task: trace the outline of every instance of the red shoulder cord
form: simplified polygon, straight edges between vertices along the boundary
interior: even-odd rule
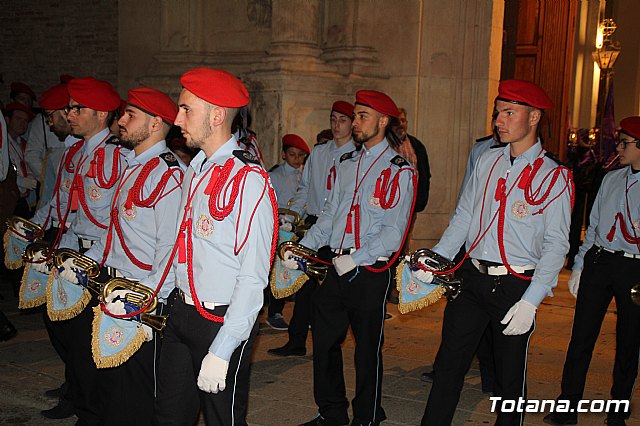
[[[147,198],[143,200],[143,190],[144,184],[150,174],[160,163],[160,159],[156,157],[152,159],[145,164],[128,192],[124,207],[126,210],[130,210],[134,205],[143,208],[153,208],[159,200],[163,198],[170,193],[180,187],[183,177],[183,171],[179,168],[170,168],[164,172],[158,184]],[[122,247],[130,261],[140,269],[148,271],[152,270],[152,265],[143,262],[136,258],[126,244],[120,223],[118,201],[120,192],[125,183],[135,172],[141,166],[137,165],[127,177],[122,176],[114,195],[111,209],[109,229],[107,235],[105,249],[101,263],[101,266],[105,264],[111,246],[113,235],[112,231],[114,228]],[[177,181],[177,185],[165,193],[163,193],[170,178],[174,177],[176,170],[178,175]]]
[[[629,232],[626,221],[622,212],[618,212],[615,217],[614,222],[609,232],[606,237],[608,241],[612,242],[615,235],[617,222],[620,222],[620,231],[625,241],[630,244],[635,244],[640,251],[640,241],[632,222],[631,227],[633,235]],[[636,181],[630,185],[628,185],[628,178],[627,176],[625,187],[626,187],[625,192],[626,212],[630,222],[631,220],[631,211],[630,211],[628,194],[630,188],[634,186],[639,181]]]
[[[176,253],[181,244],[184,248],[185,231],[187,234],[186,250],[187,254],[187,271],[189,286],[195,307],[199,314],[208,320],[220,323],[224,322],[224,317],[211,314],[203,308],[195,290],[193,274],[193,265],[192,220],[188,215],[193,197],[197,192],[198,186],[205,180],[203,179],[196,186],[193,192],[189,196],[185,205],[183,216],[176,241],[154,294],[148,303],[135,312],[120,315],[109,313],[102,301],[101,310],[114,318],[131,318],[144,312],[158,293],[172,266]],[[269,182],[268,174],[260,167],[245,165],[236,176],[242,174],[244,183],[247,173],[252,172],[260,173],[265,182],[261,196],[252,211],[252,219],[262,198],[267,190],[271,204],[274,223],[270,259],[270,267],[273,261],[277,245],[278,225],[277,203],[275,193]],[[217,187],[219,192],[224,183],[217,184],[221,174],[219,165],[209,168],[213,172],[204,194],[211,187],[211,198],[220,196],[220,192],[214,193],[212,188]],[[220,220],[224,219],[230,213],[235,201],[235,197],[229,200],[228,205],[223,207],[223,211],[229,211]],[[227,180],[233,164],[234,159],[230,158],[221,169],[226,169]],[[240,180],[234,176],[230,182],[234,187],[239,186]],[[232,188],[232,193],[236,192],[237,197],[238,188]],[[210,214],[214,214],[210,207]]]
[[[108,181],[104,179],[104,148],[99,148],[91,161],[89,170],[85,176],[91,178],[97,179],[98,186],[104,189],[110,189],[114,185],[118,178],[119,174],[119,161],[118,157],[122,148],[121,146],[115,147],[112,164],[112,173]],[[97,221],[91,213],[86,201],[84,187],[84,183],[81,175],[76,174],[73,184],[76,188],[80,204],[85,212],[88,219],[96,226],[101,229],[107,229],[107,226]],[[96,162],[99,167],[98,173],[96,170]]]

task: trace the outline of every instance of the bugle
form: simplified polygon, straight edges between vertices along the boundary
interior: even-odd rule
[[[441,273],[437,272],[449,271],[455,267],[454,263],[430,249],[422,248],[410,254],[409,266],[413,270],[423,269],[422,266],[429,271],[433,271],[433,283],[437,284],[444,287],[446,296],[448,301],[454,300],[459,294],[461,290],[462,280],[455,277],[453,272]]]
[[[39,225],[24,218],[20,216],[15,215],[7,219],[7,227],[13,232],[29,240],[33,240],[37,238],[42,232],[42,227]],[[19,231],[19,227],[26,233],[24,234]]]
[[[112,278],[102,287],[102,300],[105,301],[108,295],[117,290],[123,290],[127,292],[124,298],[126,302],[134,305],[136,311],[143,307],[147,306],[144,311],[137,316],[130,318],[138,320],[159,332],[163,330],[166,325],[168,317],[163,315],[151,314],[157,307],[157,299],[154,295],[154,291],[143,285],[133,281],[123,278]]]
[[[278,255],[282,260],[286,260],[284,256],[287,251],[289,251],[294,254],[302,267],[301,270],[311,278],[315,279],[320,284],[324,283],[328,270],[328,265],[321,263],[319,260],[317,252],[304,246],[292,241],[285,241],[278,247]]]
[[[306,223],[298,213],[290,209],[286,208],[278,208],[278,216],[290,216],[294,219],[291,223],[292,227],[292,232],[296,234],[300,238],[302,238],[310,226]]]
[[[86,288],[99,296],[101,293],[103,284],[99,283],[96,279],[100,274],[100,265],[94,260],[74,250],[66,248],[61,248],[56,251],[53,257],[53,266],[57,268],[61,268],[65,261],[69,259],[73,259],[75,265],[85,273],[87,278]],[[78,285],[85,286],[85,283],[79,281]]]

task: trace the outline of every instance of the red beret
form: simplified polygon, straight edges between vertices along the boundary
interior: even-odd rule
[[[630,116],[632,117],[627,117],[621,120],[620,123],[621,131],[631,136],[640,140],[640,116]]]
[[[309,147],[303,138],[295,134],[287,134],[282,137],[283,149],[287,147],[292,147],[300,149],[308,154],[311,152]]]
[[[352,119],[354,106],[352,104],[345,101],[337,101],[333,103],[332,110],[347,116]]]
[[[121,99],[119,105],[117,109],[118,115],[118,117],[120,117],[124,116],[127,103],[125,100]]]
[[[115,111],[120,106],[120,97],[111,84],[105,81],[96,79],[92,77],[86,77],[82,78],[75,78],[68,83],[68,91],[71,98],[80,104],[97,111],[103,111],[108,112]]]
[[[243,83],[237,78],[228,72],[221,70],[199,67],[186,72],[181,76],[180,81],[183,87],[202,99],[217,106],[232,108],[237,108],[245,106],[249,103],[249,95],[247,90]]]
[[[60,83],[64,84],[68,84],[69,82],[75,78],[75,77],[72,76],[67,74],[63,74],[59,76]]]
[[[528,81],[512,79],[499,82],[498,95],[496,100],[500,100],[513,103],[525,105],[544,110],[545,109],[549,109],[553,107],[553,103],[543,89],[537,85]]]
[[[34,115],[33,111],[28,107],[23,104],[16,102],[12,102],[5,105],[4,110],[4,114],[6,115],[11,112],[16,111],[16,110],[25,112],[28,116],[29,121],[33,119]]]
[[[66,84],[59,84],[50,88],[42,94],[38,104],[43,108],[47,110],[58,110],[63,108],[68,105],[69,101],[69,95]]]
[[[161,117],[165,122],[171,126],[175,120],[178,110],[177,104],[166,94],[156,89],[141,87],[143,88],[139,88],[128,90],[128,98],[127,103],[141,110],[150,115]]]
[[[33,98],[34,100],[37,98],[35,93],[34,92],[29,86],[24,83],[20,82],[13,82],[10,87],[10,91],[13,93],[23,93],[27,94]]]
[[[370,90],[361,90],[356,93],[356,104],[360,104],[371,108],[382,114],[397,118],[399,115],[399,111],[393,100],[387,95],[381,92]]]

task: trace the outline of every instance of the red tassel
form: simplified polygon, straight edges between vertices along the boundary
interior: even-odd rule
[[[532,169],[531,165],[527,165],[523,171],[521,175],[521,177],[518,184],[518,188],[524,190],[525,190],[530,178],[531,170]]]
[[[326,188],[327,190],[331,190],[332,188],[331,175],[330,173],[327,177],[327,181]]]
[[[77,174],[72,184],[70,198],[71,211],[77,211],[79,202],[78,204],[79,197],[77,180],[80,178]]]
[[[178,263],[182,264],[186,263],[186,252],[185,235],[184,231],[179,232],[178,241]]]
[[[615,234],[616,228],[616,224],[614,221],[614,225],[611,228],[609,232],[606,237],[609,242],[613,241],[613,239]]]
[[[352,212],[349,212],[347,219],[346,227],[345,232],[349,234],[353,233],[352,228]]]
[[[97,175],[97,165],[95,159],[92,159],[90,163],[90,167],[88,173],[87,171],[86,177],[91,178],[95,178]]]
[[[506,182],[504,178],[499,178],[497,182],[496,190],[494,198],[495,198],[495,201],[499,201],[504,194],[505,190],[505,182]]]
[[[205,189],[204,194],[208,196],[211,196],[213,189],[214,186],[220,174],[220,167],[218,166],[214,166],[210,180],[206,188]]]
[[[379,199],[380,197],[381,187],[381,183],[382,177],[379,177],[376,182],[376,185],[374,193],[374,198]]]

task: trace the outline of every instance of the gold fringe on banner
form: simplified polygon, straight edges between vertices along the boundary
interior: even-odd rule
[[[12,230],[11,229],[7,229],[4,235],[3,239],[4,253],[5,255],[4,262],[7,269],[14,270],[19,268],[23,266],[23,261],[21,257],[19,260],[9,260],[9,248]]]
[[[270,277],[270,286],[273,294],[275,298],[280,299],[285,298],[297,292],[304,284],[308,280],[308,276],[303,273],[296,279],[292,285],[284,289],[277,289],[276,278],[277,271],[276,262],[274,262],[271,272]],[[278,259],[277,262],[281,262]]]
[[[27,284],[27,277],[31,268],[32,264],[30,263],[25,263],[25,265],[20,287],[19,294],[19,303],[18,305],[19,309],[25,309],[34,308],[40,306],[46,302],[47,298],[46,291],[40,296],[33,298],[29,299],[25,299],[25,295]],[[48,281],[45,285],[49,286]]]
[[[97,368],[111,368],[119,366],[126,362],[141,346],[146,340],[144,331],[141,325],[138,329],[136,334],[130,343],[118,353],[106,356],[102,356],[100,353],[100,340],[102,337],[100,334],[100,324],[103,313],[100,305],[93,307],[94,317],[92,323],[92,356]]]
[[[402,273],[405,263],[403,259],[396,268],[396,286],[399,293],[399,298],[398,309],[400,313],[404,314],[430,306],[439,300],[445,293],[446,289],[442,286],[437,286],[433,291],[421,298],[407,303],[403,302],[402,289]]]
[[[53,269],[48,278],[46,293],[47,299],[47,310],[49,317],[52,321],[61,321],[73,318],[80,314],[88,304],[91,299],[91,295],[87,289],[83,289],[83,293],[79,300],[72,306],[63,310],[53,310],[54,303],[53,300],[53,281],[57,273]]]

